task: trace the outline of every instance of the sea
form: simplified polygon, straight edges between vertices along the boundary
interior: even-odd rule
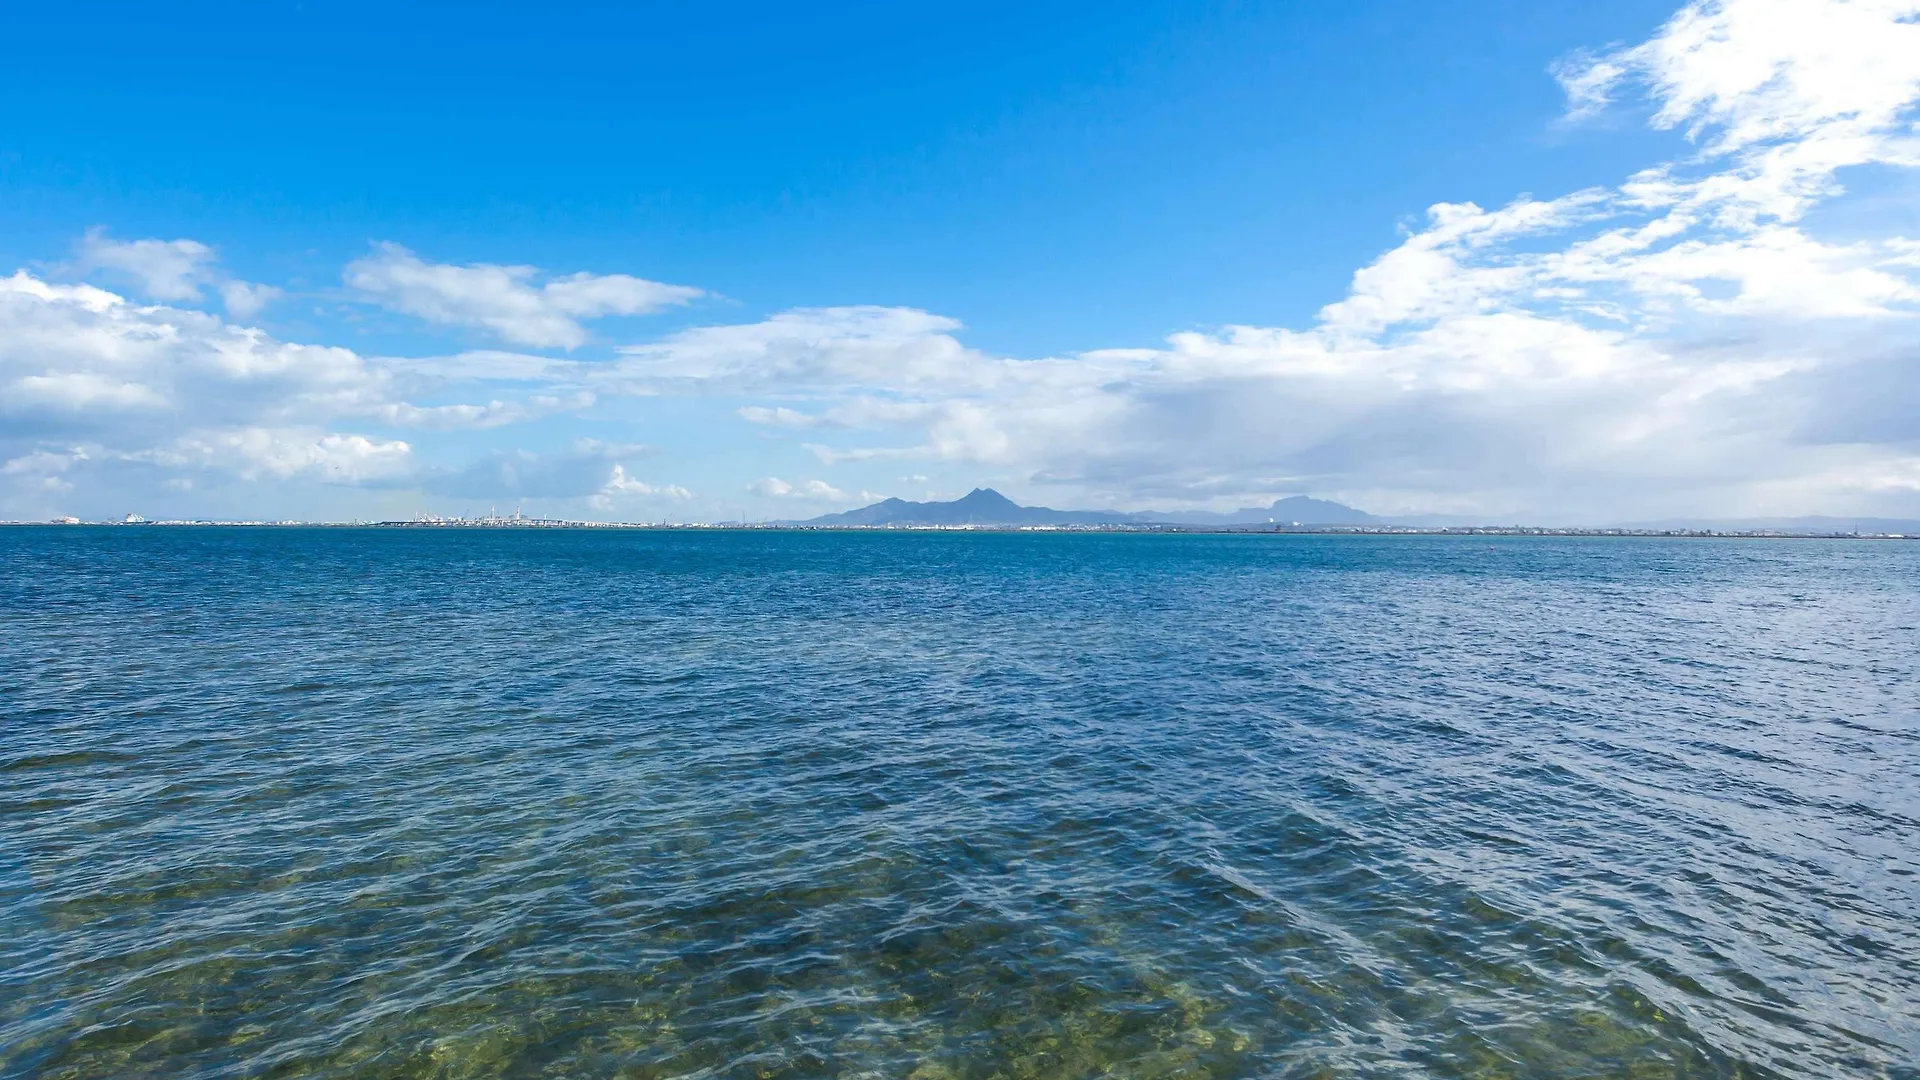
[[[15,1077],[1225,1078],[1920,1077],[1920,543],[1798,539],[147,526],[0,528],[0,1076]]]

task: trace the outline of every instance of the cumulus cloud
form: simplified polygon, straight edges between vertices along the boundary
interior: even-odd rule
[[[485,354],[439,362],[366,358],[348,349],[280,341],[263,331],[190,309],[141,305],[94,286],[53,284],[22,271],[0,280],[0,409],[22,421],[73,432],[109,426],[122,433],[136,432],[146,416],[155,430],[178,431],[184,425],[280,426],[344,418],[373,419],[394,427],[484,428],[585,408],[596,400],[591,390],[540,391],[478,404],[414,404],[401,393],[466,382],[522,378],[551,387],[559,362]]]
[[[820,479],[812,479],[791,483],[776,477],[767,477],[749,485],[750,492],[767,498],[809,500],[828,502],[847,502],[859,499],[873,499],[872,493],[862,492],[858,495],[852,495]]]
[[[36,492],[51,493],[63,493],[73,490],[73,485],[64,477],[67,472],[88,459],[87,448],[75,447],[66,452],[38,449],[0,463],[0,477],[14,478]]]
[[[145,489],[194,490],[196,478],[214,477],[247,481],[303,481],[320,484],[354,486],[407,476],[417,468],[408,442],[305,427],[235,427],[216,429],[196,429],[146,447],[126,449],[96,443],[36,449],[0,464],[0,478],[13,478],[31,493],[63,493],[75,490],[74,479],[88,472],[93,479],[131,475],[143,478]]]
[[[216,253],[209,245],[190,239],[121,241],[110,238],[102,227],[89,230],[79,242],[75,269],[82,275],[101,271],[120,280],[131,282],[145,297],[164,302],[192,302],[202,300],[204,287],[214,287],[219,293],[227,312],[237,318],[250,318],[284,294],[280,288],[233,279],[218,268]]]
[[[375,485],[405,482],[424,470],[410,439],[372,429],[442,430],[491,428],[588,407],[595,401],[591,391],[547,388],[484,401],[421,403],[408,395],[456,381],[366,358],[346,349],[291,343],[199,310],[138,303],[96,286],[51,283],[23,271],[0,279],[0,455],[0,505],[13,493],[27,497],[117,483],[143,489],[201,487],[222,477],[244,482]]]
[[[0,281],[0,407],[28,422],[64,430],[179,431],[183,419],[221,424],[281,421],[298,412],[350,413],[386,399],[392,379],[349,350],[281,342],[258,330],[229,324],[212,315],[182,308],[142,306],[96,287],[55,285],[21,271]]]
[[[86,233],[79,245],[79,267],[83,273],[101,270],[124,276],[137,284],[147,296],[164,301],[191,301],[201,298],[201,287],[211,276],[215,255],[211,247],[191,239],[118,241],[107,236],[104,229],[96,228]]]
[[[243,428],[194,431],[168,441],[158,448],[126,455],[129,460],[142,460],[175,468],[187,466],[228,471],[248,480],[262,478],[283,479],[301,476],[328,482],[352,484],[407,474],[413,466],[410,445],[405,441],[377,439],[358,434],[334,433],[312,428]]]
[[[678,485],[650,483],[629,477],[623,465],[615,464],[607,480],[588,502],[596,509],[605,511],[617,509],[625,499],[663,499],[682,502],[692,498],[692,492]]]
[[[599,275],[580,273],[540,281],[541,273],[535,267],[486,264],[457,265],[426,262],[404,247],[383,242],[371,254],[348,264],[343,275],[347,284],[374,303],[436,323],[483,328],[512,343],[535,347],[575,348],[587,342],[587,333],[580,321],[611,315],[640,315],[691,302],[705,293],[697,288],[654,282],[623,274]]]
[[[251,319],[268,305],[285,294],[279,287],[234,280],[221,284],[220,291],[224,306],[230,316],[237,319]]]

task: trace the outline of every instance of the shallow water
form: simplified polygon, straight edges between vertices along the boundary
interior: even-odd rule
[[[1920,543],[1620,539],[13,528],[0,533],[0,1074],[12,1076],[1252,1077],[1920,1077]]]

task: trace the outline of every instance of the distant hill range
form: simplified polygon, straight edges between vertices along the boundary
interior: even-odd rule
[[[1086,524],[1122,524],[1133,520],[1130,515],[1096,511],[1063,511],[1042,507],[1022,507],[992,489],[976,488],[964,497],[949,502],[915,502],[892,498],[850,511],[821,516],[798,523],[811,526],[975,525],[988,526]]]
[[[914,502],[893,498],[861,508],[793,523],[808,526],[976,526],[1175,524],[1208,525],[1260,524],[1341,525],[1388,524],[1392,522],[1334,502],[1299,496],[1284,497],[1265,508],[1245,508],[1229,513],[1200,511],[1127,513],[1116,511],[1081,511],[1021,506],[992,489],[976,488],[964,497],[949,502]]]
[[[1651,530],[1696,530],[1730,532],[1744,531],[1831,534],[1847,533],[1920,535],[1920,520],[1861,517],[1805,516],[1737,519],[1675,519],[1630,523],[1618,527]]]
[[[1022,506],[991,489],[977,488],[958,500],[943,502],[915,502],[892,498],[854,510],[779,524],[824,527],[1149,525],[1244,526],[1271,524],[1298,526],[1393,526],[1422,528],[1521,525],[1529,522],[1446,515],[1378,516],[1332,501],[1302,496],[1282,497],[1266,507],[1247,507],[1226,513],[1206,511],[1140,512],[1067,510]],[[1683,519],[1621,524],[1609,527],[1657,531],[1699,530],[1729,532],[1758,531],[1821,533],[1901,533],[1920,536],[1920,521],[1871,518],[1801,517],[1727,520]]]

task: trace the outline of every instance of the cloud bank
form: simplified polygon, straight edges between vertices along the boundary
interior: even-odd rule
[[[1468,203],[1434,205],[1421,228],[1354,275],[1351,291],[1304,330],[1248,326],[1175,334],[1160,348],[1087,353],[1064,359],[1013,362],[965,349],[951,324],[921,312],[846,308],[787,314],[752,327],[712,328],[628,351],[630,373],[663,385],[689,380],[716,392],[766,395],[740,411],[753,424],[808,430],[823,461],[891,456],[979,462],[1075,489],[1092,502],[1216,501],[1303,490],[1342,495],[1385,510],[1528,511],[1578,521],[1643,512],[1804,512],[1823,509],[1914,513],[1920,446],[1920,406],[1920,242],[1897,235],[1823,236],[1803,224],[1812,209],[1844,199],[1846,170],[1920,166],[1920,4],[1879,0],[1729,0],[1688,5],[1646,43],[1559,65],[1573,120],[1644,99],[1655,127],[1684,129],[1695,151],[1604,187],[1487,209]],[[851,427],[901,436],[894,446],[834,444],[831,433]]]
[[[210,314],[174,306],[141,304],[92,285],[51,284],[22,271],[0,281],[0,490],[12,505],[37,510],[88,487],[127,499],[202,491],[236,481],[389,489],[405,487],[472,498],[684,496],[684,488],[635,481],[624,471],[642,448],[577,442],[570,450],[542,454],[518,452],[512,462],[480,461],[455,471],[417,459],[413,442],[419,433],[484,431],[588,409],[596,399],[588,389],[553,386],[552,369],[485,356],[432,363],[364,357],[345,348],[292,344]],[[461,390],[477,381],[502,394],[481,402],[415,400]],[[502,371],[537,375],[532,390],[484,378]]]

